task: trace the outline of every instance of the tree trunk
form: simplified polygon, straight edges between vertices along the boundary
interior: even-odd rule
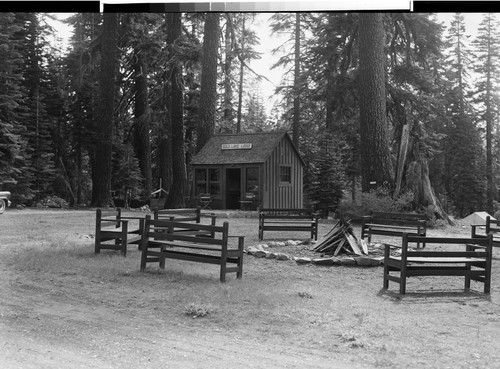
[[[232,14],[228,13],[225,16],[227,20],[226,22],[225,39],[225,52],[224,75],[224,119],[226,127],[231,127],[231,131],[233,128],[233,105],[232,98],[233,94],[231,80],[232,62],[234,58],[232,47],[233,44],[232,39],[232,26]]]
[[[326,103],[326,129],[330,132],[334,133],[335,121],[334,121],[335,103],[334,99],[335,93],[334,78],[335,74],[334,67],[334,58],[336,55],[331,51],[327,62],[327,69],[325,72],[327,81],[326,82],[326,97],[325,95]],[[328,38],[328,42],[327,46],[330,50],[334,50],[333,40],[334,41],[333,35]],[[329,23],[330,26],[333,26],[334,21],[332,15],[328,15]]]
[[[299,141],[300,131],[300,31],[301,27],[300,22],[300,13],[296,13],[295,18],[295,35],[294,58],[294,90],[293,113],[292,132],[292,136],[293,142],[296,148],[299,149],[300,139]]]
[[[135,55],[136,56],[134,65],[135,73],[135,115],[134,138],[134,146],[136,155],[139,163],[139,167],[144,181],[144,198],[149,200],[152,192],[151,154],[150,133],[150,114],[148,97],[147,74],[147,65],[144,57],[140,50],[136,50]]]
[[[410,134],[410,127],[409,123],[403,124],[402,130],[399,148],[396,176],[396,181],[395,186],[394,197],[397,197],[399,195],[402,188],[403,177],[404,173],[404,169],[406,162],[408,154],[409,142],[410,137],[409,132]]]
[[[241,132],[242,108],[243,87],[244,81],[244,55],[243,51],[245,48],[245,36],[244,38],[245,30],[245,22],[246,18],[243,15],[242,23],[242,27],[241,34],[242,32],[240,51],[241,49],[239,78],[238,99],[237,120],[236,131],[237,133]]]
[[[111,202],[111,178],[112,146],[113,127],[114,117],[115,83],[117,64],[117,39],[118,17],[117,13],[104,13],[100,50],[101,50],[101,61],[99,93],[97,124],[95,135],[95,164],[93,176],[93,185],[95,189],[92,205],[98,207],[107,207]]]
[[[170,114],[172,144],[171,143],[172,157],[172,177],[173,181],[165,203],[165,208],[180,208],[184,207],[185,198],[184,196],[187,182],[186,173],[184,139],[183,102],[183,94],[182,67],[180,61],[176,56],[175,43],[181,35],[182,30],[181,13],[168,13],[168,43],[171,49],[169,53],[169,58],[171,62],[170,77],[171,92],[170,97]]]
[[[165,112],[162,116],[162,124],[160,128],[160,132],[158,142],[158,155],[156,156],[157,164],[159,171],[158,175],[159,179],[159,183],[158,186],[162,186],[163,190],[170,191],[170,187],[172,175],[171,140],[170,101],[170,88],[169,83],[164,83],[162,90],[161,105],[165,108]],[[165,22],[168,28],[169,19],[168,14],[165,14]],[[165,69],[164,76],[164,80],[168,81],[168,71]],[[159,197],[164,197],[163,191],[161,192]]]
[[[199,123],[197,129],[197,152],[202,148],[213,134],[215,125],[217,96],[217,54],[219,42],[219,13],[207,13],[204,28],[204,36],[200,99],[199,116]]]
[[[486,113],[485,115],[486,121],[486,188],[487,196],[486,209],[489,214],[493,216],[494,214],[494,195],[493,172],[492,141],[493,111],[493,101],[492,71],[493,67],[492,64],[491,35],[488,34],[487,46],[487,60],[486,65],[487,65],[486,88]],[[491,29],[491,16],[488,19],[488,33]]]
[[[407,185],[414,193],[416,203],[433,211],[437,218],[446,220],[451,225],[455,224],[443,210],[439,200],[435,194],[429,178],[429,173],[428,164],[426,159],[418,159],[409,164],[407,172]]]
[[[376,187],[386,184],[392,186],[394,180],[392,160],[390,153],[386,115],[386,97],[385,82],[386,78],[384,53],[385,35],[383,24],[383,13],[360,13],[359,18],[359,91],[361,150],[362,188],[364,192],[370,191],[370,182],[375,182]]]

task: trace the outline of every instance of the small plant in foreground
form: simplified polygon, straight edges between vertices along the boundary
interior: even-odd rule
[[[213,309],[211,306],[205,304],[201,304],[191,303],[185,307],[184,311],[184,315],[191,316],[194,318],[200,317],[204,317],[210,314]]]
[[[310,293],[306,292],[299,292],[298,294],[301,298],[305,298],[312,299],[313,297]]]
[[[338,335],[341,341],[346,343],[349,348],[360,348],[364,347],[363,341],[362,343],[354,332],[344,332]]]

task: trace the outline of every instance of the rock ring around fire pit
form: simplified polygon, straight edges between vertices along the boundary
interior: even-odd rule
[[[384,245],[379,243],[367,245],[367,254],[363,255],[349,254],[350,253],[338,254],[335,256],[318,253],[315,249],[315,242],[309,240],[303,241],[290,240],[286,241],[273,241],[266,244],[262,243],[253,246],[249,246],[245,251],[248,255],[252,255],[257,258],[268,259],[274,259],[278,261],[295,261],[298,265],[309,264],[320,266],[355,266],[370,267],[382,265]]]

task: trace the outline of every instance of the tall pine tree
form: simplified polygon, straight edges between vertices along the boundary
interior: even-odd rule
[[[494,201],[496,189],[494,178],[494,157],[493,140],[494,128],[498,121],[499,116],[498,103],[499,101],[498,90],[500,79],[498,76],[500,70],[499,66],[500,50],[498,23],[495,14],[489,13],[485,15],[479,27],[477,39],[473,43],[476,49],[476,62],[473,70],[478,74],[479,78],[476,84],[475,97],[474,101],[479,108],[478,120],[481,126],[485,125],[486,134],[486,209],[489,214],[494,215]],[[497,164],[499,159],[496,158]]]

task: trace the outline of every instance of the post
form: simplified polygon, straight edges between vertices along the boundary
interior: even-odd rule
[[[100,241],[101,235],[100,237],[101,225],[101,221],[102,213],[101,209],[97,209],[96,212],[96,222],[95,241],[95,254],[101,253],[100,252]]]
[[[141,238],[141,248],[142,252],[141,257],[141,263],[140,270],[143,271],[146,267],[147,262],[148,240],[148,235],[150,231],[150,227],[151,217],[148,213],[145,218],[144,231]]]
[[[221,282],[225,282],[226,271],[227,267],[227,259],[228,237],[228,228],[229,224],[226,220],[223,224],[222,242],[221,263],[220,276],[220,280]]]

